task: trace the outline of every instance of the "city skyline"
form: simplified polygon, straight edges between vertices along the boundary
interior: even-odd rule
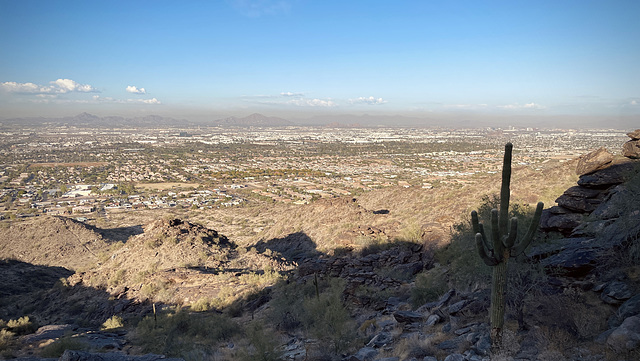
[[[134,116],[149,114],[205,119],[256,112],[296,119],[341,114],[392,116],[397,114],[412,117],[446,120],[462,117],[468,119],[553,119],[558,122],[583,118],[607,126],[611,119],[624,118],[629,124],[640,115],[640,48],[635,45],[640,34],[640,25],[636,20],[640,4],[633,1],[493,2],[456,1],[383,3],[239,0],[219,2],[193,2],[177,5],[170,2],[56,2],[40,1],[0,2],[0,43],[5,51],[0,62],[0,118],[31,116],[68,116],[84,111],[97,114]]]

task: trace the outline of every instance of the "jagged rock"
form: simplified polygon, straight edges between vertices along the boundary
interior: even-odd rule
[[[431,310],[435,308],[440,308],[450,300],[456,292],[455,289],[450,289],[449,291],[442,296],[440,298],[438,301],[430,302],[425,304],[421,306],[416,310],[419,312],[423,312]]]
[[[629,158],[634,159],[639,159],[640,157],[640,140],[631,140],[625,143],[624,144],[622,150],[622,155]]]
[[[398,357],[388,357],[384,358],[376,359],[376,361],[400,361],[400,358]]]
[[[362,348],[355,354],[350,357],[349,360],[356,361],[373,361],[378,354],[379,352],[375,349],[371,347],[365,347],[363,348]]]
[[[164,355],[148,354],[140,356],[127,355],[113,352],[111,353],[91,353],[83,351],[66,350],[59,359],[59,361],[161,361],[184,361],[184,359],[178,358],[166,358]]]
[[[424,315],[420,313],[411,311],[396,311],[393,315],[396,321],[400,323],[409,323],[422,322],[424,319]]]
[[[461,343],[466,342],[466,338],[463,334],[463,336],[459,336],[448,340],[443,341],[436,345],[436,347],[442,350],[457,350]]]
[[[598,237],[601,242],[611,247],[621,245],[631,240],[637,240],[640,236],[640,211],[635,211],[626,217],[622,217],[607,225],[604,230]]]
[[[555,206],[548,209],[543,210],[540,222],[540,229],[547,231],[558,231],[564,234],[570,234],[576,227],[580,225],[584,217],[583,214],[572,213],[570,210],[562,207]]]
[[[578,185],[589,188],[608,188],[611,186],[620,184],[624,182],[634,175],[635,169],[639,163],[627,160],[627,161],[611,165],[608,168],[600,170],[596,172],[581,176],[578,181]]]
[[[479,355],[486,356],[489,354],[491,347],[491,340],[489,334],[484,334],[486,335],[482,335],[474,345],[473,350]]]
[[[470,301],[464,300],[457,302],[447,308],[447,312],[450,314],[455,314],[463,309],[469,302]]]
[[[640,129],[637,129],[631,132],[627,133],[627,137],[628,135],[632,140],[636,140],[640,139]]]
[[[432,356],[425,356],[422,361],[438,361],[438,359],[436,357]]]
[[[529,254],[533,257],[540,259],[543,266],[555,269],[566,276],[577,277],[585,276],[590,271],[594,268],[601,253],[604,248],[594,243],[595,239],[580,238],[565,238],[562,243],[553,245],[548,244],[533,248]]]
[[[445,357],[444,361],[465,361],[465,357],[462,354],[456,353],[452,354],[451,354],[446,357]]]
[[[420,272],[424,268],[424,264],[418,260],[417,262],[413,262],[408,264],[403,264],[397,265],[394,269],[395,277],[402,279],[408,279],[412,276]]]
[[[381,332],[373,337],[366,346],[369,347],[383,347],[388,344],[392,342],[393,342],[393,336],[388,332]]]
[[[618,352],[622,352],[636,349],[640,343],[640,316],[633,316],[625,319],[619,327],[615,329],[608,337],[606,342],[609,347]]]
[[[620,325],[622,321],[629,317],[634,316],[640,315],[640,293],[626,300],[618,309],[617,312],[613,315],[609,321],[609,325],[615,327]]]
[[[556,203],[560,206],[573,211],[584,213],[588,213],[593,211],[602,203],[603,193],[602,191],[578,186],[574,186],[565,191],[563,195],[556,199]]]
[[[610,165],[613,160],[613,155],[604,148],[602,147],[585,155],[581,156],[576,167],[576,174],[581,176],[587,174],[592,173],[598,170],[603,169]]]
[[[626,283],[617,281],[615,281],[607,284],[602,291],[601,298],[605,303],[614,305],[621,304],[632,297],[632,293]]]
[[[21,341],[25,344],[31,344],[42,341],[50,339],[57,339],[62,337],[68,332],[79,329],[77,325],[67,324],[63,324],[61,325],[48,325],[40,327],[35,333],[29,334],[22,337]]]
[[[432,314],[427,318],[426,325],[428,326],[432,326],[436,324],[441,321],[441,317],[437,314]]]

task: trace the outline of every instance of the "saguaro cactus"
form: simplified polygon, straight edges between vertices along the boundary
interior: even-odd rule
[[[534,217],[524,238],[517,240],[517,218],[508,219],[509,208],[512,151],[513,145],[508,142],[505,147],[502,175],[502,182],[500,196],[500,210],[495,209],[491,210],[491,242],[489,242],[483,224],[479,223],[477,211],[473,211],[471,215],[477,248],[480,256],[487,266],[493,266],[490,319],[491,325],[491,337],[493,346],[500,346],[502,333],[504,323],[505,301],[505,295],[507,279],[507,265],[510,257],[517,257],[522,254],[531,242],[538,226],[544,204],[540,201],[537,205]]]

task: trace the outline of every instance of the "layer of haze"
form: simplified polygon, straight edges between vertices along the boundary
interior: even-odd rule
[[[443,122],[463,118],[468,120],[509,119],[532,123],[579,124],[582,118],[587,123],[608,127],[614,119],[626,124],[640,123],[640,20],[640,1],[373,1],[249,0],[175,2],[171,1],[0,1],[0,118],[73,115],[84,111],[96,114],[133,116],[155,114],[198,120],[260,112],[303,122],[314,117],[341,119],[368,114],[391,119],[397,115]]]

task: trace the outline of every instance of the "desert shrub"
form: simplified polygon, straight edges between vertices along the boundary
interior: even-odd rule
[[[418,307],[428,302],[431,302],[436,300],[447,291],[448,286],[445,271],[440,267],[435,267],[431,269],[420,273],[416,276],[415,285],[411,291],[411,303],[414,307]]]
[[[264,325],[258,322],[254,322],[246,327],[245,332],[249,343],[248,347],[239,353],[240,360],[253,361],[276,361],[281,359],[282,352],[279,348],[279,344],[273,336],[273,334],[266,330]]]
[[[57,358],[61,356],[66,350],[85,350],[89,348],[87,344],[73,337],[63,337],[58,340],[44,347],[40,352],[40,356],[47,358]]]
[[[179,357],[198,349],[213,349],[218,342],[228,339],[239,331],[239,326],[226,316],[215,313],[193,313],[177,308],[171,311],[157,313],[157,319],[152,316],[148,316],[141,320],[135,328],[134,343],[142,347],[143,351],[162,354],[174,357]]]
[[[215,301],[208,297],[203,297],[194,302],[190,307],[191,311],[200,312],[208,311],[215,307]]]
[[[7,321],[6,328],[17,335],[22,335],[32,333],[37,330],[37,325],[33,322],[32,322],[28,316],[24,316],[14,320]]]
[[[517,319],[520,331],[526,329],[525,318],[525,308],[529,301],[535,298],[542,296],[543,288],[549,283],[543,266],[538,263],[522,262],[517,262],[513,260],[508,263],[506,297],[507,311],[509,316]]]
[[[15,341],[15,333],[12,332],[6,329],[0,329],[0,355],[5,356],[10,359],[12,355],[11,349],[14,345]]]
[[[422,232],[423,232],[422,228],[418,222],[414,220],[406,224],[400,231],[399,240],[402,241],[414,243],[422,243]]]
[[[108,284],[111,286],[116,286],[120,284],[124,281],[124,277],[126,272],[124,269],[120,269],[109,279]]]
[[[270,303],[270,311],[267,318],[278,329],[289,332],[293,331],[301,327],[312,336],[318,338],[324,346],[324,350],[331,350],[338,354],[349,349],[355,340],[356,334],[356,327],[342,300],[342,294],[345,285],[343,280],[337,278],[327,279],[319,278],[317,286],[311,281],[304,284],[279,284],[273,293],[273,297]]]
[[[342,293],[344,289],[344,280],[337,279],[331,279],[329,288],[318,297],[306,297],[303,303],[304,311],[302,320],[305,327],[312,335],[328,343],[337,355],[347,350],[355,339],[355,325],[342,301]]]
[[[105,321],[102,325],[101,329],[104,330],[116,329],[124,327],[124,322],[122,318],[122,317],[115,315]]]

